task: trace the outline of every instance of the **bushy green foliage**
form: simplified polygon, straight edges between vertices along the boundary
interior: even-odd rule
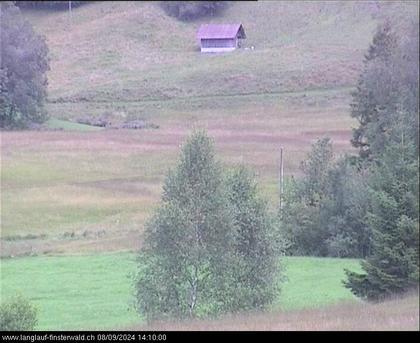
[[[43,122],[47,117],[43,106],[47,90],[47,80],[46,73],[49,69],[48,50],[45,39],[34,32],[31,25],[21,15],[19,9],[10,2],[1,2],[0,7],[0,30],[1,52],[0,79],[0,127],[5,128],[27,127],[31,122]]]
[[[352,145],[359,149],[360,162],[368,162],[380,156],[385,146],[384,140],[390,127],[393,115],[401,109],[410,113],[418,113],[419,107],[418,100],[419,82],[418,41],[419,37],[418,28],[418,23],[411,23],[408,29],[402,32],[395,32],[388,22],[379,26],[364,61],[364,69],[359,79],[357,89],[353,94],[352,110],[351,115],[359,121],[359,126],[353,130]]]
[[[251,179],[242,170],[235,175],[239,178],[234,180],[230,177],[226,184],[223,170],[215,158],[212,142],[204,132],[196,132],[191,136],[183,147],[181,156],[178,166],[168,174],[163,187],[162,203],[147,226],[144,245],[139,255],[139,269],[135,281],[137,310],[149,319],[169,317],[181,318],[189,316],[206,316],[253,307],[263,307],[274,299],[277,266],[275,256],[274,239],[270,239],[272,225],[268,218],[264,205],[256,197]],[[261,261],[261,271],[257,269]]]
[[[193,20],[200,17],[207,16],[212,16],[217,14],[228,6],[228,1],[162,1],[161,4],[162,7],[168,15],[172,16],[184,21]]]
[[[389,107],[393,103],[392,96],[394,96],[396,89],[396,85],[392,77],[392,65],[393,61],[392,56],[394,50],[397,44],[395,35],[388,22],[383,25],[379,26],[364,61],[364,70],[359,79],[357,89],[353,94],[352,110],[351,114],[359,123],[359,127],[353,129],[353,135],[352,142],[353,146],[359,149],[359,154],[362,159],[369,159],[371,152],[370,146],[372,142],[368,142],[368,128],[372,135],[378,134],[380,135],[380,131],[373,133],[372,121],[374,123],[378,121],[380,117],[379,111],[385,107]],[[381,129],[379,125],[374,125],[375,131]]]
[[[278,276],[278,257],[283,251],[284,244],[275,223],[274,218],[269,215],[267,205],[258,195],[256,182],[252,173],[248,171],[245,167],[241,166],[233,170],[228,176],[227,180],[228,198],[233,209],[234,219],[237,229],[234,248],[239,261],[235,275],[236,281],[236,309],[263,309],[275,299],[279,291]]]
[[[144,248],[139,262],[146,271],[138,273],[137,288],[138,310],[150,318],[167,316],[180,318],[205,313],[217,313],[229,307],[229,302],[232,296],[232,278],[230,266],[235,265],[234,256],[231,251],[234,241],[234,226],[232,214],[225,192],[221,167],[215,160],[211,140],[204,134],[199,132],[193,135],[184,146],[179,164],[175,170],[170,172],[165,181],[163,188],[162,204],[147,227]]]
[[[0,331],[29,331],[34,330],[37,323],[37,311],[35,307],[26,299],[21,296],[16,296],[8,300],[0,305]]]
[[[377,300],[393,294],[405,292],[411,288],[418,287],[419,277],[419,197],[418,150],[414,141],[410,136],[410,128],[404,119],[405,115],[400,113],[396,116],[383,153],[377,165],[372,167],[368,189],[370,197],[371,209],[368,213],[367,222],[373,232],[373,240],[372,255],[362,263],[365,274],[347,272],[348,278],[346,285],[357,296],[371,300]]]
[[[404,128],[403,136],[406,142],[410,142],[418,153],[418,23],[411,23],[405,33],[395,33],[389,23],[385,23],[378,28],[365,59],[365,67],[353,96],[352,111],[351,115],[359,121],[359,127],[353,131],[352,145],[359,149],[359,157],[349,156],[333,161],[328,140],[318,141],[302,167],[303,177],[291,184],[282,218],[285,230],[292,241],[291,252],[295,254],[350,257],[366,257],[377,253],[373,246],[378,245],[378,235],[372,232],[378,230],[369,219],[380,199],[366,192],[370,187],[369,182],[378,174],[377,167],[387,163],[385,151],[389,151],[389,146],[398,144],[400,138],[394,135],[402,129],[398,125]],[[394,173],[394,178],[399,179],[403,174]]]
[[[405,35],[396,35],[392,40],[390,27],[381,28],[376,35],[371,48],[378,46],[377,52],[366,67],[361,79],[370,81],[365,83],[365,87],[359,88],[355,103],[360,109],[360,118],[368,116],[368,120],[362,122],[358,130],[364,134],[365,146],[360,155],[362,162],[369,161],[372,163],[362,163],[361,172],[367,172],[367,189],[370,205],[365,221],[372,231],[372,253],[362,264],[365,274],[347,272],[348,279],[345,284],[359,297],[371,300],[381,299],[392,294],[401,293],[418,286],[419,270],[419,233],[418,218],[419,194],[418,190],[419,144],[418,110],[419,70],[418,53],[419,32],[418,21],[411,24]],[[362,98],[373,105],[363,107]]]
[[[369,255],[371,250],[371,230],[365,222],[366,213],[369,207],[369,200],[366,196],[366,181],[364,176],[352,165],[348,156],[344,156],[338,160],[329,172],[329,186],[322,216],[322,225],[328,226],[328,238],[325,243],[328,251],[328,256],[337,257],[365,257]]]
[[[317,206],[326,193],[328,187],[329,177],[329,171],[333,162],[333,151],[330,139],[327,137],[318,140],[313,144],[312,149],[307,159],[301,163],[301,169],[305,176],[302,180],[302,184],[300,190],[300,192],[305,202],[310,206]]]
[[[291,242],[289,252],[296,255],[306,255],[344,257],[363,257],[368,255],[370,250],[370,232],[364,221],[368,204],[365,195],[364,180],[357,171],[355,167],[351,165],[347,156],[335,160],[332,150],[332,144],[329,138],[324,138],[317,141],[313,146],[306,160],[303,161],[301,169],[304,175],[299,179],[291,181],[288,185],[285,200],[285,205],[281,214],[284,231]]]
[[[323,205],[325,196],[327,195],[328,171],[333,162],[332,146],[329,138],[323,138],[314,143],[307,159],[302,162],[301,169],[303,176],[300,180],[293,181],[289,186],[282,215],[282,222],[288,238],[291,243],[291,253],[298,255],[306,255],[325,256],[327,253],[325,242],[328,237],[327,227],[321,226],[321,209]]]

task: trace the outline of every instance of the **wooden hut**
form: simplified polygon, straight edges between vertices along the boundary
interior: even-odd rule
[[[197,37],[200,43],[201,48],[201,52],[221,52],[232,51],[239,47],[240,47],[240,40],[246,38],[245,32],[242,24],[204,24],[206,25],[201,25],[197,34]]]

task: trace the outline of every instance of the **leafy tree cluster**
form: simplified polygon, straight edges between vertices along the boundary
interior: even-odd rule
[[[418,115],[419,105],[418,99],[419,85],[419,29],[418,22],[412,22],[407,31],[401,34],[392,31],[391,27],[387,24],[379,28],[369,52],[369,58],[365,62],[365,72],[361,77],[360,87],[354,95],[355,103],[361,105],[354,106],[356,118],[361,118],[359,129],[355,131],[355,138],[362,138],[364,145],[360,147],[359,162],[361,171],[367,170],[369,174],[367,191],[370,205],[365,221],[372,231],[372,253],[362,264],[363,273],[346,272],[348,277],[346,285],[353,293],[362,298],[370,300],[377,300],[418,287],[419,277],[419,137]],[[357,137],[358,131],[363,134]]]
[[[352,145],[358,149],[358,156],[340,158],[334,161],[329,139],[318,140],[302,167],[303,177],[291,184],[282,218],[284,228],[292,243],[292,252],[298,254],[365,257],[362,273],[347,272],[346,286],[359,297],[371,300],[376,300],[417,287],[419,275],[419,193],[418,189],[419,147],[418,105],[419,75],[419,22],[411,24],[405,32],[395,32],[387,22],[378,28],[364,62],[364,69],[359,81],[357,89],[353,94],[352,115],[360,123],[353,132]]]
[[[35,33],[31,25],[21,16],[20,11],[12,2],[1,2],[0,7],[0,36],[1,50],[0,73],[0,128],[13,128],[26,127],[32,122],[43,122],[46,118],[46,113],[44,107],[47,89],[47,78],[46,73],[49,69],[48,49],[44,38]]]
[[[347,157],[335,159],[333,153],[332,144],[329,138],[323,138],[314,143],[312,149],[307,158],[301,165],[302,177],[296,180],[292,180],[288,185],[281,217],[283,229],[290,241],[289,253],[297,255],[327,256],[340,257],[364,257],[368,255],[370,248],[370,231],[364,220],[368,203],[365,196],[365,183]]]
[[[6,301],[0,305],[0,331],[33,331],[37,323],[37,309],[26,299],[21,296],[17,296]]]
[[[370,169],[370,175],[367,188],[370,207],[366,217],[366,222],[372,231],[372,253],[362,264],[364,274],[347,271],[348,279],[345,284],[358,296],[370,300],[378,300],[393,294],[403,293],[412,288],[418,287],[419,277],[419,159],[419,151],[415,141],[411,135],[410,115],[406,112],[396,113],[388,131],[387,142],[384,147],[381,156]]]
[[[187,21],[196,19],[201,17],[217,15],[226,8],[230,4],[226,1],[162,1],[161,6],[169,16],[175,17],[183,21]]]
[[[280,249],[274,230],[274,222],[268,214],[265,202],[258,197],[255,183],[251,174],[244,167],[227,174],[216,160],[211,139],[203,132],[195,132],[184,145],[178,166],[168,174],[163,187],[162,203],[147,226],[144,244],[139,255],[139,269],[135,279],[136,303],[138,311],[149,319],[160,318],[177,318],[214,315],[225,312],[266,307],[274,298],[278,291],[279,274],[277,257]]]

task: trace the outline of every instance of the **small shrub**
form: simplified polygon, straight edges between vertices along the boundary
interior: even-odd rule
[[[33,331],[37,323],[37,310],[28,300],[21,296],[16,296],[8,301],[1,304],[0,309],[0,331]]]

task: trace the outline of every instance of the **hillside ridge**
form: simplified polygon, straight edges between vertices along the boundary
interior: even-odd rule
[[[104,102],[111,103],[116,101],[141,102],[148,100],[201,97],[225,95],[295,92],[314,88],[348,87],[354,85],[360,72],[363,55],[378,23],[392,14],[393,18],[410,15],[418,4],[406,2],[395,2],[385,3],[376,1],[316,2],[312,3],[260,1],[256,3],[235,2],[218,17],[204,18],[190,22],[182,22],[166,15],[156,2],[97,2],[74,9],[71,22],[67,12],[49,12],[23,11],[38,31],[45,35],[51,52],[51,70],[49,74],[49,101],[53,103],[64,102]],[[255,46],[255,50],[242,49],[229,54],[219,55],[200,54],[195,36],[196,31],[200,24],[206,22],[240,22],[244,25],[247,36],[244,47]],[[53,115],[61,113],[55,108],[50,108]]]

